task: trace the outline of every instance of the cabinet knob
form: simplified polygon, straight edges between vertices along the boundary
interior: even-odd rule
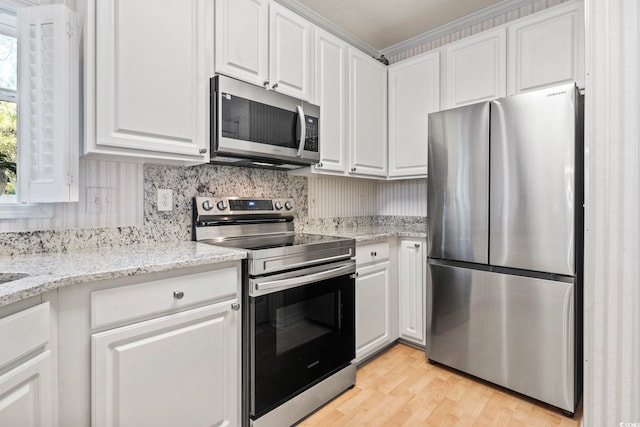
[[[174,299],[179,300],[183,298],[184,296],[184,292],[182,291],[177,290],[173,292],[173,295]]]
[[[231,306],[232,310],[237,311],[240,309],[240,304],[238,303],[232,303]]]
[[[207,149],[205,148],[201,148],[200,150],[199,148],[199,153],[201,154],[205,154],[207,153]]]
[[[263,85],[267,90],[269,86],[269,81],[267,80],[266,79],[263,83]]]
[[[352,167],[351,170],[353,172],[357,171],[356,170],[356,167]]]
[[[372,251],[371,254],[372,258],[373,257],[377,256],[377,252],[376,251]]]
[[[276,83],[272,85],[272,89],[276,89],[278,87],[278,83]]]
[[[355,275],[357,277],[359,277],[359,272],[356,272]]]
[[[316,167],[321,168],[322,168],[323,165],[322,162],[319,162],[316,166]]]
[[[420,243],[416,243],[414,244],[415,248],[419,248],[421,246]]]

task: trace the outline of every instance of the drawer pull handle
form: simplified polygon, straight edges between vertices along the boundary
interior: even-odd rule
[[[377,252],[376,251],[372,251],[371,254],[372,258],[373,257],[377,256]]]
[[[179,300],[183,298],[184,297],[184,293],[185,292],[176,290],[176,291],[173,292],[173,295],[174,299]]]
[[[240,309],[240,304],[238,303],[232,303],[231,306],[232,310],[237,311]]]
[[[416,243],[414,244],[415,248],[419,248],[420,247],[420,243]]]

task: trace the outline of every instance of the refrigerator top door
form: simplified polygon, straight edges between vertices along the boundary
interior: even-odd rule
[[[490,234],[490,261],[492,265],[573,276],[575,272],[574,227],[575,223],[576,91],[575,86],[570,84],[492,101],[491,113]]]
[[[432,258],[488,264],[488,221],[489,101],[439,112],[428,115],[428,167],[429,173],[428,186],[428,256]]]

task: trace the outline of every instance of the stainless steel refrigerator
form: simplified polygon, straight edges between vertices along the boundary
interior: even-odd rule
[[[430,114],[429,121],[427,349],[427,358],[560,408],[568,415],[574,414],[582,386],[582,335],[583,127],[582,98],[574,85],[570,84]]]

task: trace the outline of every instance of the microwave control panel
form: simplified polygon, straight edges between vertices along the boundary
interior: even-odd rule
[[[319,122],[318,118],[306,115],[305,117],[306,131],[306,137],[305,141],[304,150],[309,151],[318,152],[318,134]]]

